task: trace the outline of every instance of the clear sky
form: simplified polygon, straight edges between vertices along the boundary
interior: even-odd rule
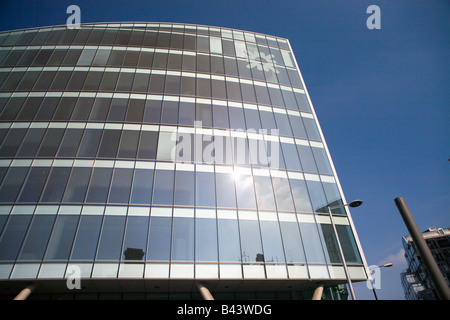
[[[382,270],[381,287],[377,292],[379,299],[404,299],[400,281],[400,272],[407,267],[402,252],[401,238],[408,233],[394,203],[394,198],[403,195],[421,230],[431,227],[450,227],[450,149],[450,0],[389,0],[346,0],[339,1],[307,0],[238,0],[149,0],[137,1],[129,0],[13,1],[0,0],[0,30],[65,24],[67,18],[66,9],[71,3],[81,7],[81,22],[123,21],[170,22],[192,23],[235,28],[289,38],[322,128],[347,200],[362,199],[364,204],[351,212],[369,266],[393,262],[395,267]],[[380,9],[381,29],[367,29],[366,20],[371,16],[365,12],[370,5],[378,5]],[[363,283],[354,286],[358,299],[373,299],[373,294]]]

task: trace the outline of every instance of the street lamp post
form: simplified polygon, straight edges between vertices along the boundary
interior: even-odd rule
[[[356,300],[356,298],[351,280],[345,259],[343,251],[337,231],[334,221],[333,222],[332,210],[338,208],[347,206],[352,207],[357,207],[361,205],[363,201],[359,200],[354,200],[348,204],[344,204],[336,206],[328,206],[328,211],[331,222],[332,228],[333,226],[333,231],[336,237],[337,242],[340,255],[341,258],[343,263],[344,270],[349,288],[351,295],[353,300]]]
[[[372,281],[370,281],[372,288],[373,293],[375,298],[375,300],[379,300],[378,299],[375,288]],[[385,268],[392,267],[393,265],[393,263],[385,263],[387,264],[376,266],[376,267],[380,268],[384,267]]]

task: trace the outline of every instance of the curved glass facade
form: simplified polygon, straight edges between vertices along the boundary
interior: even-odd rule
[[[288,41],[282,38],[224,28],[179,24],[137,23],[83,24],[80,29],[50,27],[0,33],[0,279],[64,279],[73,265],[80,267],[82,279],[225,279],[334,280],[346,282],[326,206],[343,204],[343,197],[318,123]],[[366,280],[364,259],[346,209],[337,209],[334,218],[351,274],[355,280]]]

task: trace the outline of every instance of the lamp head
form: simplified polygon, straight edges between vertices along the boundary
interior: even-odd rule
[[[362,203],[362,201],[360,200],[355,200],[351,202],[350,202],[348,206],[353,208],[356,207],[360,206]]]

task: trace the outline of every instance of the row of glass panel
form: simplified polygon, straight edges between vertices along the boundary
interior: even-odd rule
[[[211,34],[205,33],[196,35],[192,28],[176,28],[172,32],[165,30],[154,28],[147,29],[141,28],[120,28],[112,27],[104,28],[99,26],[95,27],[82,26],[80,29],[68,29],[63,27],[32,29],[23,31],[17,31],[0,33],[0,46],[23,45],[56,45],[61,44],[114,45],[145,46],[176,49],[186,49],[196,51],[213,51],[217,49],[215,42],[222,40],[222,46],[225,47],[234,41],[244,41],[251,44],[261,46],[268,46],[275,49],[291,50],[286,40],[284,39],[261,35],[255,35],[248,33],[242,34],[242,32],[223,29]],[[205,39],[211,39],[211,50],[209,45],[205,43]]]
[[[0,47],[0,62],[5,66],[39,66],[54,65],[103,66],[138,66],[148,68],[171,69],[187,71],[196,71],[195,67],[196,61],[193,57],[198,56],[197,63],[199,69],[210,70],[214,73],[224,74],[224,63],[228,70],[234,70],[232,61],[237,61],[238,65],[243,61],[248,69],[256,68],[260,71],[278,73],[286,68],[288,73],[295,71],[295,63],[290,51],[251,45],[246,46],[244,42],[236,42],[229,47],[224,47],[225,51],[220,50],[210,53],[182,50],[117,46],[80,45],[12,46]],[[252,77],[264,79],[262,73],[255,73]],[[273,74],[268,74],[271,78],[266,81],[277,82]],[[246,72],[246,77],[251,77],[250,72]],[[211,58],[211,70],[209,67],[209,58]],[[183,67],[181,61],[185,61]],[[69,54],[66,50],[71,50]]]
[[[34,88],[38,90],[55,89],[82,90],[80,89],[92,90],[96,89],[122,91],[153,92],[160,93],[164,92],[165,76],[173,81],[169,82],[171,87],[166,92],[170,92],[174,90],[172,82],[180,82],[179,78],[210,79],[224,82],[243,83],[258,86],[253,91],[260,91],[267,87],[279,90],[278,83],[288,92],[294,87],[302,88],[301,81],[295,70],[275,68],[266,72],[254,68],[248,69],[249,63],[243,60],[237,60],[223,59],[212,56],[192,56],[170,55],[178,58],[168,60],[169,62],[177,61],[177,65],[173,65],[174,68],[166,72],[167,66],[160,66],[159,70],[153,65],[137,66],[147,69],[135,69],[136,64],[119,69],[115,67],[102,68],[98,67],[76,67],[72,64],[63,65],[59,68],[47,66],[43,68],[34,66],[28,67],[2,68],[0,76],[1,90],[13,90],[16,86],[19,91]],[[88,78],[88,71],[105,72],[108,77],[113,77],[110,81],[103,80],[99,74],[93,74]],[[195,94],[195,83],[188,86],[189,82],[183,85],[186,94]],[[230,93],[230,99],[241,100],[248,95],[244,92],[234,94]],[[54,79],[46,79],[44,74],[57,76],[62,85],[51,81]],[[211,86],[210,82],[219,88],[226,85],[205,80],[205,85]],[[184,70],[177,66],[182,63],[193,62]],[[196,65],[196,60],[199,64],[202,60],[207,63],[200,68],[200,64]],[[202,95],[211,95],[211,88]],[[280,106],[290,105],[290,100]],[[157,83],[152,82],[163,83],[162,87],[158,87]],[[118,81],[119,77],[129,77],[130,79],[123,78]],[[252,99],[253,93],[246,99]],[[138,85],[137,80],[144,83]],[[47,73],[40,73],[41,69]],[[227,85],[228,91],[232,89]],[[261,94],[270,89],[265,89]],[[241,77],[240,81],[235,77]],[[270,104],[266,102],[261,101],[261,103]],[[159,53],[163,56],[168,54]],[[79,71],[74,73],[69,71]],[[101,63],[102,67],[106,64]],[[123,54],[123,51],[117,51]],[[10,70],[14,72],[9,74]]]
[[[160,160],[165,161],[187,163],[204,163],[244,165],[259,167],[281,168],[287,170],[333,174],[323,143],[263,134],[263,131],[246,132],[239,130],[226,130],[180,127],[105,123],[58,123],[34,122],[30,123],[13,123],[9,130],[10,123],[0,123],[0,158],[75,158]]]
[[[82,284],[83,279],[95,278],[112,279],[118,278],[149,279],[219,279],[265,279],[318,279],[322,280],[329,279],[345,279],[343,267],[336,265],[316,265],[312,264],[302,265],[295,265],[291,264],[285,265],[273,264],[257,265],[253,264],[195,263],[132,263],[128,261],[124,263],[106,263],[102,262],[90,263],[23,263],[19,262],[15,264],[7,263],[0,264],[0,279],[61,279],[68,278],[73,279],[76,275],[80,275]],[[363,266],[348,266],[350,277],[355,280],[363,280],[367,277]],[[227,299],[234,298],[234,293],[214,293],[214,297]],[[236,296],[245,299],[256,299],[255,293],[236,293]],[[157,299],[168,299],[168,293],[146,293],[152,297],[157,297]],[[190,294],[169,293],[175,299],[190,299]],[[281,299],[292,299],[291,292],[275,292]],[[258,292],[259,299],[267,298],[267,292]],[[107,300],[111,298],[110,294],[105,296]],[[275,291],[269,297],[273,299]],[[166,291],[158,287],[160,292]],[[97,294],[92,294],[96,300]],[[308,292],[307,299],[311,298]],[[200,299],[199,295],[196,299]]]
[[[310,112],[310,108],[304,90],[284,86],[272,85],[263,82],[240,79],[231,77],[213,76],[192,73],[168,72],[157,70],[123,69],[119,70],[112,68],[84,68],[80,67],[54,68],[48,67],[41,71],[42,68],[16,68],[11,72],[1,72],[7,69],[0,69],[0,91],[45,91],[49,90],[58,92],[62,90],[73,91],[104,91],[167,94],[231,100],[235,101],[265,105]]]
[[[17,214],[0,215],[0,226],[3,230],[0,236],[0,260],[7,261],[63,260],[100,261],[174,261],[268,263],[341,263],[331,225],[328,217],[309,214],[290,215],[271,212],[220,210],[206,210],[196,209],[194,218],[194,209],[170,208],[148,208],[107,207],[103,215],[104,207],[88,207],[85,214],[73,214],[73,210],[80,212],[81,207],[61,207],[67,210],[55,215],[58,206],[38,206],[33,216],[32,206],[16,206]],[[362,263],[347,218],[340,217],[336,225],[346,260],[351,263]]]
[[[15,160],[10,167],[0,167],[0,202],[12,203],[17,202],[33,203],[37,202],[52,203],[106,203],[125,204],[193,206],[272,210],[291,212],[328,212],[327,206],[343,203],[334,177],[283,171],[254,169],[241,167],[198,165],[162,163],[123,161],[104,161],[74,160],[42,160],[30,166],[31,161],[23,160]]]
[[[200,126],[204,128],[218,128],[258,132],[264,129],[267,133],[320,141],[321,137],[313,115],[309,113],[244,103],[228,102],[222,100],[154,95],[100,93],[56,92],[31,92],[0,95],[0,121],[77,121],[108,122],[156,124],[165,124],[185,126]]]

